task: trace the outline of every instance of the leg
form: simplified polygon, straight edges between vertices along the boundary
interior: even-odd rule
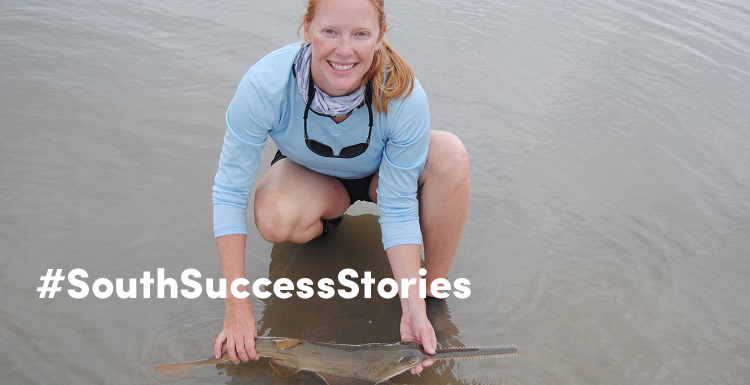
[[[256,225],[262,237],[270,242],[276,243],[285,242],[304,243],[320,235],[322,231],[321,218],[329,219],[343,215],[349,206],[349,197],[343,185],[335,178],[317,173],[298,165],[287,158],[276,162],[261,180],[256,190],[254,208]]]
[[[419,179],[419,200],[420,224],[423,236],[426,276],[428,287],[434,279],[446,277],[455,255],[467,216],[470,196],[470,184],[468,155],[460,139],[448,132],[432,130],[429,150],[425,168]],[[375,202],[378,179],[376,174],[370,186],[370,197]]]
[[[470,197],[470,184],[468,155],[460,139],[450,133],[442,131],[432,131],[431,140],[425,168],[419,179],[420,190],[418,195],[420,208],[420,224],[423,235],[426,275],[428,286],[434,279],[446,277],[455,255],[467,217]]]

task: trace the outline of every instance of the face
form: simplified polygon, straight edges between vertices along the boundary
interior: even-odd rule
[[[313,80],[318,87],[331,96],[338,96],[350,94],[359,88],[372,63],[375,51],[382,47],[384,31],[381,31],[378,12],[369,0],[321,0],[314,16],[310,23],[304,23],[304,36],[306,42],[312,44],[312,56],[311,63]]]

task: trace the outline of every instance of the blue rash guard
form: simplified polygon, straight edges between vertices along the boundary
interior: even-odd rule
[[[417,196],[418,178],[424,168],[429,148],[430,128],[428,102],[424,91],[416,79],[412,93],[406,98],[390,99],[388,114],[378,113],[373,108],[374,120],[371,142],[365,153],[350,159],[328,158],[317,155],[306,147],[303,130],[303,113],[305,105],[293,74],[292,64],[301,47],[300,42],[286,46],[268,55],[251,67],[241,81],[227,111],[227,129],[213,189],[214,229],[216,237],[232,234],[247,234],[246,213],[250,189],[260,165],[261,153],[269,135],[283,154],[296,163],[319,173],[345,179],[363,178],[379,170],[379,186],[377,190],[377,209],[382,232],[382,240],[385,249],[401,244],[420,244],[422,240]],[[337,155],[343,147],[364,142],[367,137],[369,116],[366,106],[353,112],[346,120],[338,124],[331,119],[311,112],[308,116],[308,136],[331,147]]]

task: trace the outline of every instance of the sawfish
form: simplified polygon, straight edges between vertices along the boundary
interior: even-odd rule
[[[518,349],[514,346],[492,346],[437,349],[434,355],[427,354],[421,346],[415,342],[403,342],[388,344],[376,343],[353,345],[308,341],[279,337],[257,337],[256,342],[256,350],[259,355],[270,359],[270,364],[277,375],[284,377],[293,375],[300,371],[314,372],[329,385],[352,385],[381,383],[418,365],[426,360],[441,360],[515,355]],[[228,363],[230,359],[224,347],[224,354],[218,359],[214,357],[205,360],[156,366],[153,370],[170,377],[177,378],[184,377],[201,367]]]

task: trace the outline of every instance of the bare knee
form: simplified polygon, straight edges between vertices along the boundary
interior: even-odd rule
[[[453,186],[464,183],[469,179],[469,161],[468,154],[461,140],[455,135],[451,133],[443,131],[434,131],[431,133],[430,146],[427,160],[423,174],[425,178],[435,178],[440,180],[442,184]]]
[[[255,223],[261,236],[268,242],[279,243],[288,241],[292,236],[296,222],[292,216],[293,211],[285,204],[280,200],[278,196],[271,191],[266,190],[256,193],[254,208]]]

